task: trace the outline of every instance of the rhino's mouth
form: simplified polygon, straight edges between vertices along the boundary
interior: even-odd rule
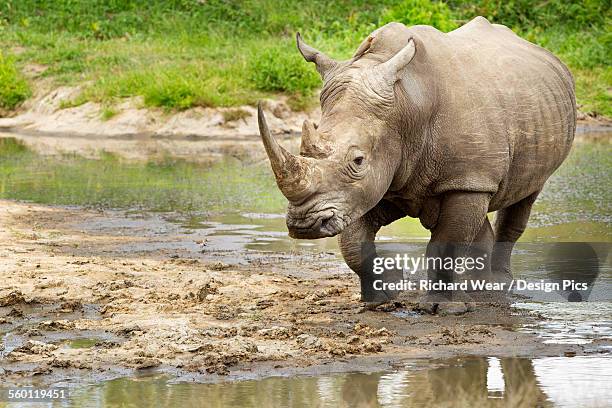
[[[336,208],[330,208],[322,210],[308,213],[303,216],[295,215],[288,211],[287,218],[287,225],[290,237],[298,239],[315,239],[335,236],[341,232],[347,224]]]

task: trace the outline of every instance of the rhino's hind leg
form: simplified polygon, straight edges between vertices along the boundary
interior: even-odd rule
[[[485,282],[498,283],[505,282],[506,280],[496,275],[492,269],[492,261],[495,242],[495,234],[487,216],[485,218],[483,224],[471,248],[470,257],[475,260],[480,257],[484,258],[484,268],[475,270],[465,278],[474,281],[484,280]],[[508,304],[507,294],[504,290],[476,289],[479,287],[470,285],[468,291],[472,301],[501,304]]]
[[[386,302],[393,299],[396,293],[374,289],[374,280],[384,278],[383,275],[373,275],[372,266],[373,259],[377,256],[374,242],[376,234],[381,227],[401,218],[405,215],[400,209],[393,204],[384,200],[366,214],[349,225],[338,237],[339,246],[344,259],[348,266],[359,276],[361,284],[361,300],[373,304]]]
[[[497,280],[508,281],[512,280],[511,265],[510,259],[514,245],[523,233],[527,225],[532,206],[538,196],[539,190],[518,202],[506,208],[497,211],[494,228],[496,242],[492,258],[491,267],[494,275]]]

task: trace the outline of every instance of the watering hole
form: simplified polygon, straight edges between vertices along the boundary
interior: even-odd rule
[[[84,221],[65,219],[66,225],[85,234],[144,238],[97,247],[75,246],[71,253],[78,255],[141,257],[187,257],[249,267],[273,258],[291,265],[296,259],[342,269],[336,239],[292,240],[287,237],[283,214],[284,200],[277,190],[266,164],[248,164],[230,159],[208,166],[162,156],[145,162],[128,162],[108,153],[95,160],[73,155],[40,156],[13,138],[0,139],[0,198],[71,208],[84,208],[101,213]],[[612,399],[612,307],[606,302],[565,303],[517,302],[512,310],[538,316],[528,323],[510,327],[511,331],[535,335],[545,347],[555,345],[580,345],[583,354],[538,355],[537,351],[522,357],[488,355],[406,360],[393,369],[352,372],[317,371],[316,375],[238,376],[232,381],[216,380],[212,383],[189,382],[194,379],[150,370],[102,382],[52,377],[44,383],[71,387],[72,399],[61,406],[87,406],[85,400],[133,406],[146,401],[164,406],[201,404],[202,399],[218,401],[218,406],[273,406],[287,400],[289,406],[407,406],[452,405],[461,400],[465,405],[602,406]],[[612,166],[612,147],[598,136],[576,144],[566,162],[550,180],[534,208],[523,242],[610,242]],[[59,305],[39,306],[34,303],[6,309],[0,328],[3,338],[1,357],[31,340],[42,341],[64,349],[89,350],[126,341],[110,331],[67,327],[47,327],[45,322],[53,320]],[[425,242],[430,234],[415,220],[405,219],[382,229],[378,240]],[[63,310],[62,321],[100,319],[99,305],[84,305],[77,316]],[[422,317],[408,310],[396,310],[395,317],[414,324]],[[298,277],[317,278],[306,268],[294,267],[289,273]],[[518,266],[528,261],[528,254],[515,254]],[[609,268],[598,278],[609,284],[612,279]],[[18,383],[35,384],[37,379],[23,378]],[[514,271],[529,276],[529,270]]]
[[[609,360],[590,357],[565,358],[561,357],[527,358],[465,357],[442,360],[409,362],[402,370],[370,373],[323,374],[318,376],[274,377],[256,381],[250,380],[227,383],[201,384],[177,382],[167,377],[154,375],[128,379],[117,379],[73,391],[70,403],[64,405],[85,407],[102,405],[149,406],[201,406],[222,407],[269,407],[278,406],[301,407],[412,407],[451,406],[505,406],[576,407],[605,406],[612,396],[612,374],[609,367]]]

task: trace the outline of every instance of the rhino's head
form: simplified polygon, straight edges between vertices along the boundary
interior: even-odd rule
[[[322,115],[320,125],[316,126],[308,121],[304,121],[300,155],[293,155],[279,145],[269,131],[260,105],[258,114],[259,128],[279,188],[289,202],[286,220],[290,237],[312,239],[337,235],[349,224],[366,213],[380,201],[390,186],[401,160],[400,131],[394,126],[390,116],[395,114],[397,107],[395,92],[400,70],[410,62],[416,52],[413,40],[385,62],[360,59],[368,50],[372,37],[365,41],[351,60],[338,62],[302,42],[298,32],[297,39],[298,49],[307,61],[314,62],[324,82],[321,97]]]

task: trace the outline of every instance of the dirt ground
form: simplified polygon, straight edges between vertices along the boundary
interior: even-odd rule
[[[219,261],[227,252],[203,249],[201,242],[186,242],[176,226],[153,215],[133,215],[116,211],[97,211],[0,201],[0,332],[5,336],[0,348],[0,380],[6,384],[32,380],[46,384],[69,378],[102,379],[153,371],[169,373],[183,379],[205,381],[320,372],[389,369],[415,358],[441,358],[459,355],[516,356],[554,356],[584,353],[580,345],[544,344],[534,335],[516,332],[512,328],[539,318],[489,304],[478,304],[475,310],[460,316],[435,316],[420,313],[410,300],[368,311],[360,302],[358,279],[338,259],[329,253],[311,254],[270,253],[247,251],[235,255],[242,263],[230,264]]]

